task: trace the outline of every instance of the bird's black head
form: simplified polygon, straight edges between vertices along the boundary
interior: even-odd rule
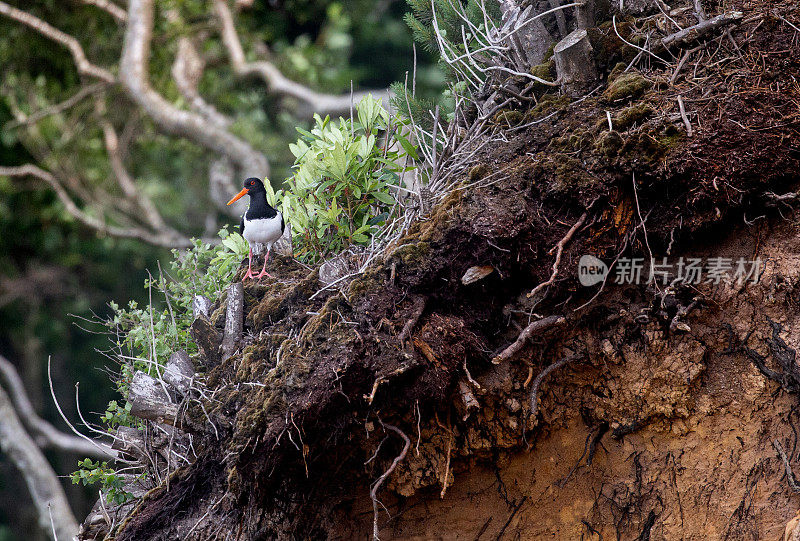
[[[258,192],[262,192],[266,191],[263,182],[259,179],[254,177],[250,177],[243,182],[243,188],[248,190],[248,193],[253,194],[251,193]]]
[[[230,205],[245,195],[250,195],[252,197],[258,194],[266,194],[266,190],[263,183],[259,178],[251,177],[244,181],[243,185],[243,189],[226,204]]]

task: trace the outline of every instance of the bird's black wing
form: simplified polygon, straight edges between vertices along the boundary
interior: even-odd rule
[[[282,213],[281,214],[281,232],[282,236],[285,230],[285,224]]]
[[[240,234],[243,235],[244,233],[245,224],[244,223],[244,216],[243,214],[240,223]]]

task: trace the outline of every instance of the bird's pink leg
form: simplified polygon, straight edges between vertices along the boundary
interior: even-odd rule
[[[269,247],[262,267],[262,271],[254,278],[260,279],[264,277],[265,276],[272,278],[270,274],[266,272],[266,265],[271,251],[271,247]]]
[[[243,275],[243,280],[245,280],[249,278],[255,278],[257,277],[253,274],[251,265],[252,263],[252,248],[250,248],[249,251],[248,265],[248,269],[244,276]]]

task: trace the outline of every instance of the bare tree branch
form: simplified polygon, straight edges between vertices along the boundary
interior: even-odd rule
[[[105,116],[105,102],[101,100],[96,100],[96,108],[101,117],[100,123],[104,134],[104,142],[112,171],[119,185],[126,197],[137,205],[143,211],[145,220],[153,229],[177,236],[181,236],[178,232],[167,225],[151,200],[138,189],[134,180],[123,163],[119,140],[116,131],[111,123]]]
[[[44,181],[55,191],[59,199],[65,207],[68,213],[84,225],[114,237],[138,239],[153,245],[171,248],[182,248],[192,246],[189,238],[182,236],[177,236],[166,232],[154,233],[139,227],[119,227],[109,225],[103,220],[88,214],[79,208],[56,177],[51,173],[31,164],[26,165],[10,167],[0,166],[0,176],[19,177],[31,176]]]
[[[93,5],[106,12],[116,19],[120,23],[125,23],[127,20],[127,14],[124,9],[121,8],[109,0],[79,0],[83,3],[89,5]]]
[[[268,61],[247,62],[241,43],[235,28],[233,17],[226,0],[215,0],[216,11],[220,21],[220,27],[223,43],[229,55],[235,72],[241,76],[259,75],[273,93],[293,97],[311,106],[315,112],[322,114],[333,114],[342,113],[349,110],[352,101],[358,102],[369,93],[386,101],[389,92],[385,89],[358,92],[351,95],[333,95],[318,92],[286,77],[277,67]]]
[[[23,120],[15,120],[10,122],[6,125],[7,129],[13,129],[21,126],[33,124],[49,116],[61,113],[73,107],[89,96],[97,93],[103,90],[108,85],[105,83],[98,83],[81,87],[73,96],[63,101],[35,112],[27,117]]]
[[[52,532],[56,539],[66,540],[73,539],[78,532],[78,524],[70,508],[63,489],[53,469],[23,427],[7,393],[0,386],[0,448],[15,466],[26,483],[38,515],[38,522],[43,531]]]
[[[113,83],[117,80],[112,73],[107,70],[89,62],[78,40],[54,27],[42,20],[28,13],[13,7],[4,2],[0,1],[0,15],[4,15],[25,25],[68,48],[72,55],[80,73],[94,77],[109,83]]]
[[[232,124],[232,120],[221,113],[212,105],[204,100],[197,90],[204,68],[204,63],[190,39],[184,37],[179,40],[177,53],[173,64],[171,73],[178,89],[192,108],[220,127],[226,129]]]
[[[99,447],[77,437],[59,431],[52,425],[38,416],[26,392],[22,381],[16,369],[8,359],[0,355],[0,373],[5,381],[18,416],[29,430],[37,436],[36,444],[40,447],[47,447],[84,456],[91,456],[106,459],[115,459],[118,453],[106,445],[98,442]]]
[[[155,122],[165,132],[185,137],[204,147],[228,157],[239,166],[243,176],[256,176],[263,179],[269,172],[269,165],[265,156],[251,147],[248,143],[209,121],[203,115],[179,109],[170,103],[150,86],[148,72],[154,13],[153,0],[129,0],[128,25],[126,30],[120,66],[120,80],[130,96]]]

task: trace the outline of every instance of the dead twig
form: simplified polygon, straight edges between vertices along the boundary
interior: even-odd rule
[[[400,462],[404,459],[411,444],[410,440],[400,428],[386,423],[381,423],[385,428],[393,431],[401,437],[404,441],[404,447],[400,454],[395,458],[390,466],[372,485],[370,491],[370,495],[372,500],[374,517],[373,526],[373,541],[379,541],[378,528],[378,519],[379,515],[378,506],[377,493],[379,489],[388,476],[392,474]]]
[[[553,284],[559,272],[559,267],[565,245],[569,242],[575,233],[585,222],[588,216],[588,215],[585,211],[575,224],[571,227],[567,233],[558,243],[555,247],[547,253],[552,254],[555,249],[556,253],[556,258],[552,268],[552,272],[550,278],[546,281],[536,286],[527,296],[529,298],[533,297],[546,287]]]
[[[685,108],[684,102],[682,96],[678,95],[677,98],[678,103],[681,116],[687,131],[687,136],[692,138],[693,134],[693,130],[690,122],[687,115]]]
[[[522,331],[516,341],[505,349],[498,355],[493,358],[492,363],[498,364],[509,359],[522,349],[532,337],[556,326],[561,325],[567,321],[562,315],[555,315],[546,317],[540,320],[532,322]]]

